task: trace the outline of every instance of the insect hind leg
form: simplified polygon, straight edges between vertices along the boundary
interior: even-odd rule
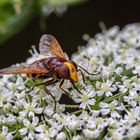
[[[51,85],[57,82],[58,82],[58,80],[52,79],[51,80],[39,83],[34,85],[31,89],[32,89],[36,86],[39,86],[44,85],[44,89],[46,93],[47,93],[51,96],[54,101],[54,112],[56,109],[56,103],[57,103],[55,98],[52,94],[47,88],[47,86]]]
[[[58,82],[58,80],[52,79],[48,81],[41,84],[41,83],[37,85],[42,85],[43,84],[44,85],[44,89],[46,92],[47,93],[51,96],[54,101],[54,112],[56,109],[56,105],[57,103],[55,98],[52,94],[47,88],[47,86],[51,85],[57,82]]]
[[[55,98],[52,94],[47,88],[47,86],[44,87],[45,92],[49,94],[51,96],[54,101],[54,111],[56,111],[56,105],[57,103]]]

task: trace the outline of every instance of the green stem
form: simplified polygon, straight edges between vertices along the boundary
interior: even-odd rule
[[[122,97],[126,95],[127,93],[128,92],[124,93],[119,93],[106,99],[102,100],[104,102],[108,103],[112,102],[112,101]],[[101,100],[99,100],[95,105],[90,108],[92,109],[97,110],[101,109],[100,108],[99,104]]]
[[[71,116],[73,114],[78,114],[84,110],[82,109],[79,110],[71,113],[70,112]]]
[[[107,127],[103,129],[100,134],[98,138],[98,140],[103,140],[107,132]]]
[[[66,108],[79,108],[79,105],[65,105]]]
[[[72,139],[71,136],[70,132],[66,126],[64,127],[65,129],[64,130],[67,137],[67,140],[71,140]]]
[[[115,95],[104,100],[102,101],[108,103],[121,97],[127,94],[127,92],[125,93],[119,93]]]

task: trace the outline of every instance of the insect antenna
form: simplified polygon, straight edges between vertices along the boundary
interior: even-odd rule
[[[82,67],[78,65],[77,66],[84,71],[89,75],[95,76],[93,75],[98,75],[102,72],[100,71],[96,73],[91,73],[87,71],[87,70]]]

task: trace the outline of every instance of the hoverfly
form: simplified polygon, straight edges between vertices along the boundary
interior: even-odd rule
[[[51,85],[57,82],[60,82],[59,86],[62,91],[66,93],[68,93],[62,86],[64,82],[64,80],[70,80],[70,81],[75,89],[81,94],[82,94],[80,90],[76,87],[75,83],[78,82],[78,71],[80,71],[81,72],[84,83],[85,83],[84,75],[82,71],[83,70],[90,75],[95,75],[99,73],[92,74],[80,66],[75,63],[74,61],[68,60],[68,59],[65,55],[58,42],[53,36],[48,34],[43,34],[40,40],[39,47],[40,54],[47,55],[49,55],[50,56],[40,60],[38,60],[34,62],[28,66],[11,67],[3,69],[0,70],[0,74],[21,74],[25,73],[30,78],[39,78],[43,77],[48,78],[52,78],[46,82],[43,82],[36,85],[34,86],[44,85],[45,89],[45,91],[51,95],[55,102],[55,107],[53,108],[56,108],[56,103],[55,99],[52,94],[51,94],[47,88],[47,86]]]

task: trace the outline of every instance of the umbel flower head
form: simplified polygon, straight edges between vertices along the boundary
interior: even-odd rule
[[[95,35],[94,38],[85,35],[87,42],[86,46],[79,48],[78,52],[72,55],[71,59],[91,73],[101,72],[97,75],[92,76],[84,73],[85,84],[79,71],[78,76],[79,80],[76,86],[83,94],[80,95],[71,85],[69,81],[65,81],[63,88],[69,93],[69,97],[62,92],[59,88],[59,83],[47,87],[48,89],[53,95],[56,101],[56,108],[54,111],[54,101],[50,95],[45,92],[41,85],[30,90],[34,83],[42,82],[38,79],[34,81],[28,78],[24,74],[20,75],[2,75],[0,78],[0,140],[8,139],[8,140],[12,139],[35,140],[33,139],[42,140],[48,140],[52,139],[61,140],[70,140],[99,139],[111,140],[114,139],[118,140],[127,139],[140,139],[140,24],[131,24],[126,26],[121,30],[116,26]],[[34,48],[32,52],[32,57],[28,58],[24,65],[29,64],[44,57],[38,53]]]

